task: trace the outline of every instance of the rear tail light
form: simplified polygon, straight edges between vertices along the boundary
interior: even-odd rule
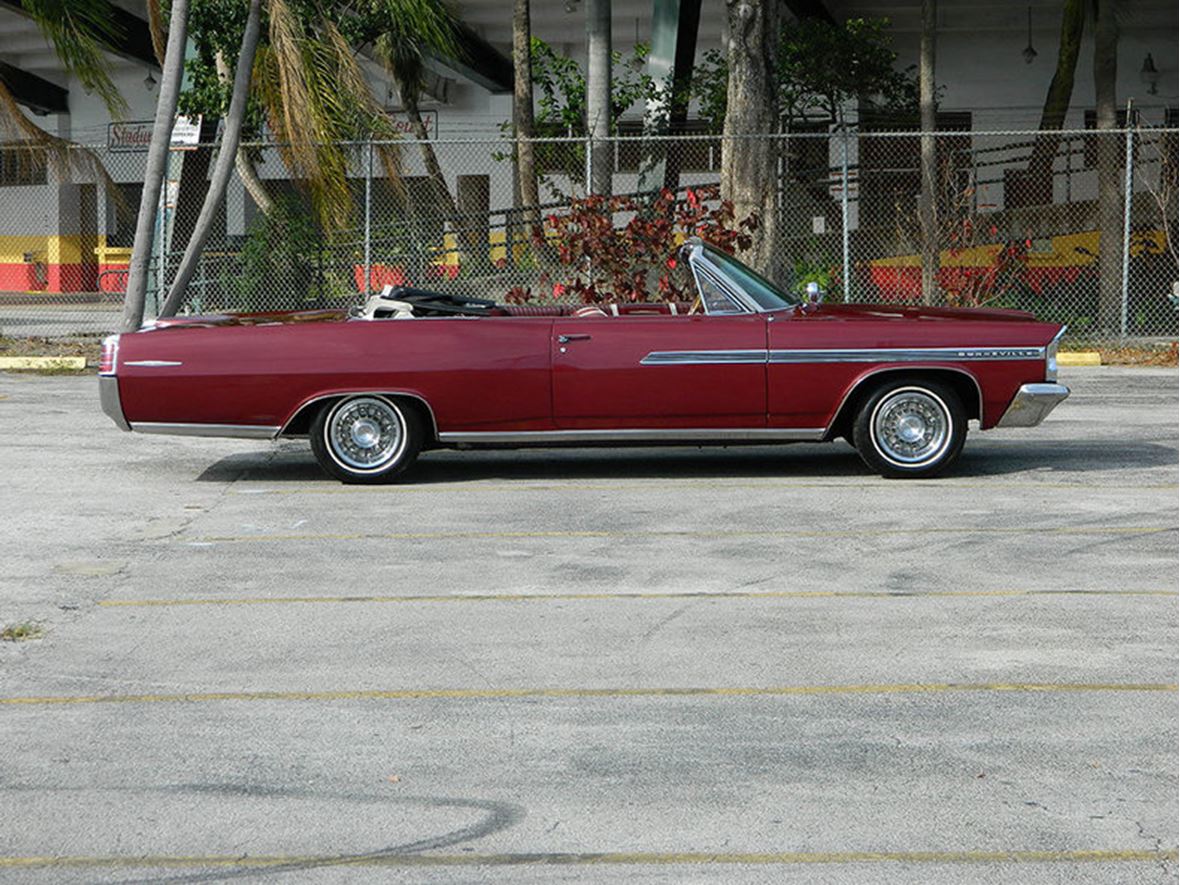
[[[119,338],[118,334],[106,337],[102,343],[98,374],[101,376],[114,376],[116,372]]]

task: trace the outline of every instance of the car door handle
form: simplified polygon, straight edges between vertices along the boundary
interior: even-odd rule
[[[564,344],[574,341],[589,340],[591,339],[591,335],[587,334],[576,334],[570,335],[562,334],[557,337],[557,343]]]

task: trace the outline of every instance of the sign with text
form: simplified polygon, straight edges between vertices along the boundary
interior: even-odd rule
[[[412,139],[417,138],[413,125],[401,109],[391,109],[390,113],[393,119],[393,125],[395,130],[406,137]],[[434,110],[421,110],[420,115],[426,131],[426,138],[431,139],[438,138],[438,112]]]
[[[145,121],[121,121],[108,124],[108,148],[115,152],[125,152],[146,151],[150,145],[153,126],[153,120]],[[170,144],[172,150],[192,150],[198,146],[202,117],[198,115],[194,117],[178,117],[173,128]]]

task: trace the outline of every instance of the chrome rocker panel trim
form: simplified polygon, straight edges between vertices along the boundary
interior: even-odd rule
[[[128,431],[132,429],[126,420],[122,409],[117,377],[113,375],[99,375],[100,401],[102,410],[115,424],[121,430]]]
[[[1063,385],[1052,383],[1031,383],[1022,385],[996,426],[1000,428],[1013,427],[1034,427],[1040,424],[1057,405],[1069,396],[1071,390]]]
[[[825,428],[705,428],[677,429],[640,428],[636,429],[593,429],[503,432],[444,432],[437,435],[441,443],[477,445],[557,445],[610,442],[627,443],[657,443],[746,442],[823,441]]]
[[[236,425],[201,423],[178,423],[138,422],[130,425],[132,431],[143,433],[206,437],[236,438],[243,439],[273,439],[279,434],[280,426],[252,425]]]

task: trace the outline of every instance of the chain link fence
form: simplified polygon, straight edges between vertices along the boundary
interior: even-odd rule
[[[786,290],[817,283],[828,300],[1016,308],[1069,325],[1071,338],[1094,341],[1177,337],[1177,130],[936,132],[924,201],[921,132],[875,130],[863,124],[773,137],[777,216],[771,273]],[[683,136],[666,138],[550,139],[533,141],[540,206],[523,208],[516,187],[514,143],[505,139],[409,141],[345,145],[350,164],[347,223],[326,231],[306,183],[289,179],[279,145],[255,144],[244,150],[252,175],[233,177],[185,300],[187,313],[348,307],[387,285],[407,285],[479,298],[534,302],[603,298],[604,285],[594,286],[595,249],[633,250],[639,268],[659,267],[651,250],[670,246],[702,223],[764,236],[766,225],[750,230],[716,210],[723,146],[720,136]],[[47,153],[23,146],[0,145],[0,334],[53,336],[105,333],[116,327],[121,311],[145,157],[143,151],[98,147]],[[172,152],[151,264],[148,315],[163,301],[203,202],[215,146]],[[586,185],[595,151],[611,154],[613,203],[586,201]],[[633,280],[614,294],[627,298],[674,297],[649,281]],[[584,235],[592,216],[607,219],[596,238]]]

